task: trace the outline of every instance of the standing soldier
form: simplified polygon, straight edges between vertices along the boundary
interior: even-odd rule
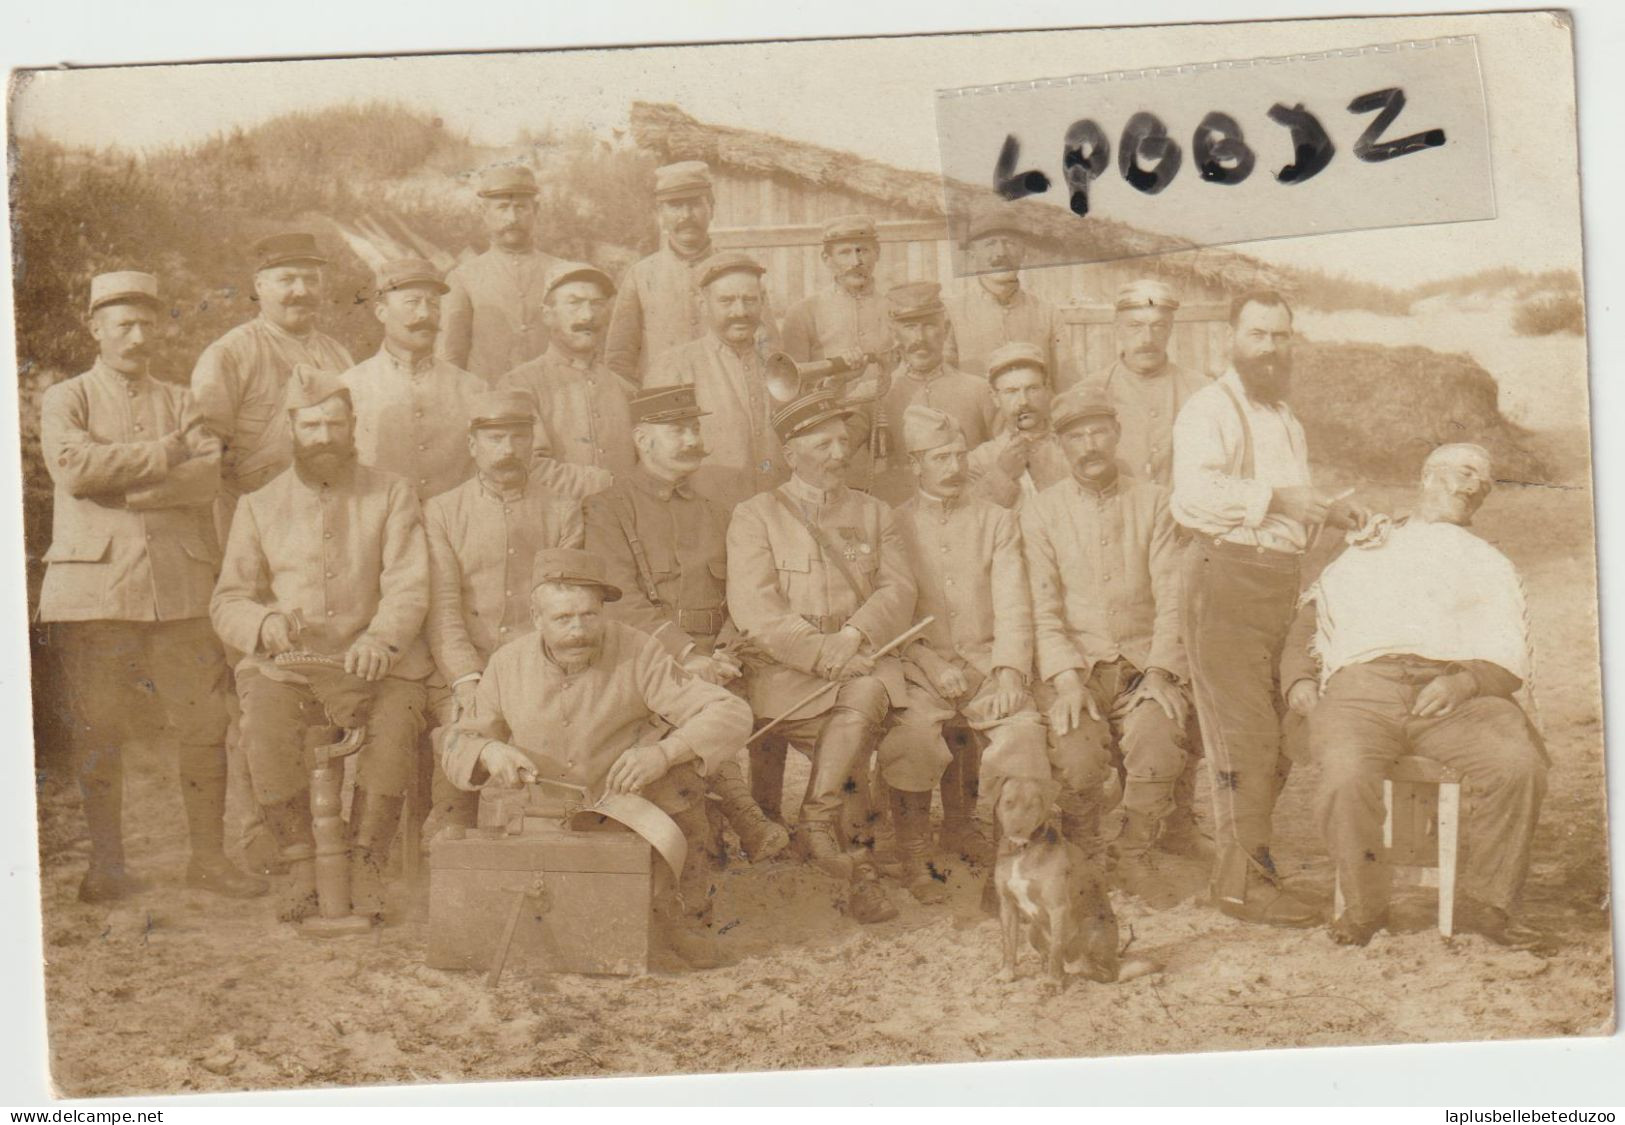
[[[698,275],[713,251],[710,230],[715,204],[709,168],[701,161],[683,161],[655,169],[655,202],[662,243],[657,251],[633,264],[626,274],[610,320],[605,347],[605,363],[633,387],[642,385],[667,351],[701,337],[706,329],[706,316],[700,292],[704,284]]]
[[[958,370],[943,361],[943,348],[949,329],[939,284],[932,282],[915,282],[893,287],[886,295],[888,316],[902,361],[891,379],[889,389],[881,404],[881,416],[888,428],[899,426],[909,405],[918,404],[942,411],[953,418],[969,448],[976,448],[989,438],[995,411],[988,394],[986,381]],[[889,503],[898,503],[912,493],[914,485],[911,457],[894,441],[874,494]]]
[[[471,372],[492,385],[510,370],[540,355],[549,345],[540,313],[545,281],[562,260],[535,247],[534,238],[538,212],[536,180],[529,166],[506,165],[485,169],[477,179],[481,219],[490,240],[488,250],[450,270],[445,280],[449,290],[445,298],[444,329],[436,345],[439,356],[453,366]]]
[[[975,492],[1007,508],[1019,508],[1049,486],[1071,474],[1066,455],[1050,424],[1053,391],[1047,363],[1038,346],[1018,341],[996,349],[989,358],[988,387],[995,408],[994,437],[969,452],[968,470]]]
[[[942,849],[983,865],[992,859],[992,847],[975,816],[979,774],[1049,778],[1043,724],[1028,694],[1027,679],[1033,660],[1033,621],[1016,514],[980,499],[967,497],[966,442],[955,420],[942,411],[912,404],[903,416],[901,439],[913,462],[920,489],[894,513],[919,591],[917,617],[935,616],[933,626],[903,650],[908,701],[879,747],[880,774],[887,785],[897,841],[913,896],[924,902],[941,901],[946,891],[925,866],[932,790],[941,779],[943,807]],[[951,755],[942,728],[953,721],[979,733],[988,747],[978,770],[979,746],[962,742]]]
[[[798,364],[840,356],[854,359],[861,355],[881,356],[893,348],[892,328],[873,276],[881,250],[874,221],[869,216],[851,215],[830,220],[823,226],[821,258],[833,276],[830,286],[797,302],[787,311],[782,328],[782,347]],[[875,410],[866,407],[853,411],[848,421],[851,445],[848,484],[867,491],[873,483],[873,427]],[[870,364],[864,374],[865,381],[883,377],[880,365]]]
[[[346,371],[343,377],[354,404],[357,454],[361,463],[408,479],[421,503],[466,481],[474,469],[464,424],[474,401],[488,388],[481,379],[433,355],[441,319],[441,299],[449,291],[431,264],[421,259],[407,258],[382,263],[376,274],[374,312],[385,332],[378,353]]]
[[[543,434],[536,454],[566,465],[594,469],[597,487],[583,488],[582,495],[610,484],[610,474],[631,471],[633,460],[627,395],[618,377],[596,359],[615,288],[609,276],[589,265],[568,262],[555,270],[544,288],[542,317],[551,343],[546,354],[511,371],[502,381],[502,386],[527,391],[538,404]]]
[[[1179,635],[1179,562],[1175,529],[1164,488],[1120,474],[1115,454],[1120,432],[1112,404],[1094,387],[1080,387],[1057,397],[1052,408],[1055,430],[1073,465],[1070,476],[1041,492],[1023,507],[1022,524],[1032,585],[1038,671],[1047,688],[1052,730],[1080,802],[1083,835],[1092,837],[1100,814],[1098,794],[1110,758],[1121,757],[1126,777],[1122,800],[1127,819],[1113,848],[1122,885],[1157,907],[1172,905],[1177,897],[1149,854],[1175,810],[1174,789],[1186,763],[1190,706],[1185,687],[1186,666]]]
[[[949,336],[944,348],[947,364],[978,377],[988,374],[990,358],[1001,347],[1018,341],[1036,348],[1047,370],[1053,374],[1054,389],[1064,391],[1076,381],[1069,331],[1056,307],[1023,288],[1019,271],[1026,253],[1023,232],[1008,214],[995,211],[978,214],[970,224],[964,247],[971,269],[983,271],[963,281],[948,302]]]
[[[771,401],[764,383],[764,367],[756,338],[763,311],[762,266],[743,252],[722,252],[705,261],[698,276],[708,328],[704,336],[671,350],[645,375],[647,387],[692,386],[701,414],[706,460],[697,477],[707,493],[730,509],[746,498],[782,482],[785,476],[781,446],[769,423]]]
[[[1281,751],[1281,699],[1278,666],[1299,593],[1302,556],[1320,525],[1355,526],[1364,522],[1364,510],[1313,488],[1304,430],[1285,399],[1290,389],[1293,318],[1289,305],[1274,291],[1251,291],[1231,304],[1231,369],[1190,398],[1175,423],[1172,515],[1194,534],[1185,554],[1180,600],[1184,643],[1213,787],[1216,845],[1213,893],[1221,912],[1244,921],[1287,926],[1314,925],[1319,912],[1282,887],[1270,851],[1272,811],[1292,763]]]
[[[474,400],[467,420],[466,447],[476,469],[472,478],[427,502],[424,509],[430,573],[430,603],[424,632],[437,670],[428,687],[428,712],[435,728],[448,727],[471,708],[481,675],[495,648],[532,630],[527,589],[534,555],[553,547],[579,547],[583,541],[579,501],[550,491],[546,466],[534,462],[533,450],[537,413],[534,400],[523,391],[487,391]],[[475,800],[447,782],[442,769],[434,770],[432,822],[467,827],[474,822]]]
[[[905,700],[901,666],[893,655],[877,660],[872,654],[909,628],[916,591],[892,514],[885,504],[846,486],[850,441],[846,420],[852,409],[835,390],[821,389],[796,399],[772,416],[793,476],[787,483],[737,506],[727,533],[728,607],[745,640],[763,655],[752,663],[749,683],[752,708],[759,720],[778,720],[784,738],[813,745],[811,774],[796,833],[806,859],[826,874],[854,879],[849,909],[860,922],[881,921],[896,911],[873,876],[868,847],[849,853],[848,846],[869,834],[866,786],[858,786],[894,704]],[[801,700],[821,685],[828,689],[804,705]],[[837,827],[845,805],[847,830]]]
[[[1187,401],[1211,381],[1203,374],[1185,370],[1168,359],[1168,347],[1179,302],[1169,285],[1151,278],[1126,283],[1116,295],[1113,332],[1118,356],[1108,367],[1091,375],[1088,380],[1106,393],[1116,409],[1122,436],[1118,455],[1127,473],[1169,487],[1172,475],[1173,433],[1176,418]]]
[[[315,696],[304,676],[277,666],[276,655],[305,650],[342,659],[345,671],[367,682],[371,695],[350,813],[352,901],[357,914],[381,914],[384,904],[380,867],[395,834],[423,724],[424,680],[432,666],[421,632],[428,605],[428,562],[419,506],[411,487],[399,477],[356,463],[351,394],[336,374],[298,368],[290,384],[286,407],[293,441],[294,466],[240,503],[210,609],[215,629],[228,646],[244,655],[236,668],[243,742],[261,811],[290,868],[279,902],[279,918],[296,921],[315,909],[314,846],[302,719]]]
[[[649,632],[686,670],[713,684],[734,685],[742,675],[742,664],[730,641],[737,639],[726,615],[726,510],[693,485],[708,455],[700,423],[704,415],[692,386],[647,389],[631,401],[638,466],[584,504],[587,550],[602,559],[611,582],[625,592],[607,611],[610,616]],[[729,759],[708,780],[749,858],[754,862],[781,852],[790,842],[785,828],[767,819],[752,798],[740,762]]]
[[[90,330],[100,353],[90,370],[46,390],[41,413],[42,455],[55,486],[52,538],[38,612],[59,655],[73,723],[73,753],[91,845],[89,866],[77,894],[87,904],[115,900],[142,888],[126,871],[122,832],[122,745],[128,738],[169,729],[177,745],[179,774],[191,848],[186,884],[237,898],[264,894],[266,883],[236,870],[222,851],[226,794],[227,665],[206,616],[218,558],[211,508],[219,486],[220,443],[201,423],[188,390],[152,378],[147,369],[163,312],[154,276],[136,271],[93,277],[89,304]]]

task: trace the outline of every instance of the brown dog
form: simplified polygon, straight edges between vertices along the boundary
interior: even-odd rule
[[[995,805],[1000,834],[994,877],[1002,931],[1003,964],[997,979],[1014,981],[1023,925],[1056,986],[1064,986],[1068,973],[1080,973],[1097,982],[1110,983],[1156,970],[1156,966],[1138,960],[1119,966],[1119,927],[1110,903],[1104,872],[1080,847],[1066,840],[1053,823],[1052,808],[1059,787],[1053,782],[1010,777],[1002,780]]]

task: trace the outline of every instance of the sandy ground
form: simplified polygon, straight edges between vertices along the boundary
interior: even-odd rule
[[[365,937],[320,944],[273,922],[268,902],[233,903],[182,888],[186,851],[172,765],[155,748],[131,757],[127,825],[131,865],[157,882],[156,890],[111,910],[73,900],[87,848],[74,794],[60,771],[43,764],[40,787],[47,993],[54,1081],[65,1096],[388,1083],[769,1069],[1274,1047],[1606,1034],[1614,1022],[1590,492],[1546,487],[1498,492],[1480,517],[1480,528],[1524,568],[1542,655],[1536,686],[1554,765],[1526,896],[1526,916],[1555,934],[1561,951],[1550,959],[1500,949],[1473,935],[1446,942],[1435,932],[1431,891],[1400,894],[1396,933],[1382,933],[1363,951],[1335,947],[1323,930],[1273,931],[1242,926],[1199,904],[1205,873],[1187,864],[1178,871],[1194,897],[1160,914],[1117,899],[1131,954],[1164,962],[1163,972],[1112,987],[1077,981],[1059,993],[1035,975],[997,985],[997,924],[978,912],[979,873],[948,863],[951,903],[927,909],[893,889],[904,909],[896,921],[863,928],[839,913],[833,886],[789,862],[719,872],[715,914],[736,964],[706,973],[653,972],[638,978],[551,977],[512,970],[494,990],[479,976],[425,968],[421,896],[396,883],[396,920]],[[1330,904],[1330,871],[1309,816],[1314,767],[1295,774],[1277,812],[1277,855],[1300,891]]]

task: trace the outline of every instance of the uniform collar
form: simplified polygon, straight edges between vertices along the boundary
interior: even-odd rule
[[[526,494],[528,482],[528,476],[515,487],[508,489],[503,489],[487,479],[482,473],[476,472],[475,479],[479,491],[484,495],[501,502],[512,502],[523,498]]]
[[[964,492],[956,499],[948,501],[932,496],[922,490],[916,490],[916,502],[922,510],[935,514],[940,513],[953,514],[966,507],[968,497]]]
[[[714,250],[712,243],[708,238],[703,247],[691,254],[680,251],[668,238],[663,240],[663,249],[682,263],[693,265],[711,256]]]
[[[134,376],[128,376],[116,370],[106,363],[98,356],[91,369],[113,385],[122,388],[144,388],[149,381],[150,377],[145,371]]]
[[[536,643],[546,663],[559,674],[566,677],[580,674],[596,665],[603,656],[604,648],[602,644],[597,655],[581,667],[573,670],[567,668],[555,658],[538,632],[536,636]]]
[[[707,334],[713,348],[718,354],[731,354],[742,362],[759,358],[754,341],[746,348],[742,350],[735,347],[723,338],[713,329],[708,329]]]
[[[691,481],[671,482],[660,478],[651,473],[640,462],[626,478],[641,491],[663,502],[669,502],[674,494],[682,499],[692,499],[694,494]]]
[[[388,368],[402,374],[415,375],[426,373],[434,367],[436,360],[432,350],[421,359],[414,361],[406,357],[397,355],[386,343],[381,345],[377,355]]]
[[[782,486],[791,497],[804,503],[816,506],[821,506],[834,503],[843,497],[849,489],[844,484],[834,489],[826,491],[815,488],[793,473],[789,480]]]
[[[354,481],[359,462],[356,457],[352,457],[348,464],[330,480],[323,481],[307,477],[300,468],[299,463],[294,461],[290,470],[295,480],[303,487],[313,493],[318,493],[325,489],[345,489]]]
[[[593,370],[595,365],[590,358],[585,359],[570,351],[561,347],[550,346],[546,354],[553,366],[564,367],[585,373]]]
[[[1102,487],[1097,487],[1085,482],[1077,477],[1075,473],[1071,475],[1071,479],[1081,494],[1085,496],[1102,502],[1115,498],[1121,490],[1123,478],[1121,468],[1109,483]]]
[[[985,295],[987,299],[1002,307],[1010,307],[1019,301],[1024,291],[1018,274],[1017,278],[1007,297],[1002,295],[1000,291],[984,279],[978,278],[978,289]]]
[[[922,384],[934,381],[945,373],[945,364],[939,361],[938,365],[926,373],[917,373],[904,362],[903,366],[903,375],[907,378]]]
[[[872,274],[865,288],[860,291],[855,292],[846,288],[837,281],[831,281],[831,287],[835,294],[857,300],[873,298],[877,293],[878,287]]]
[[[307,345],[312,342],[319,333],[314,325],[305,335],[299,336],[276,324],[262,312],[256,319],[264,330],[282,338],[303,345]]]

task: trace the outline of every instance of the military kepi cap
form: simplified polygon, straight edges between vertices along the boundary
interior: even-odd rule
[[[606,602],[620,600],[622,590],[607,580],[605,564],[601,557],[588,551],[571,548],[554,548],[537,552],[532,569],[531,590],[544,583],[556,583],[600,588]]]
[[[857,412],[857,408],[844,400],[838,387],[812,391],[793,400],[773,413],[770,418],[770,423],[781,441],[787,441],[832,418],[845,418]]]
[[[874,220],[866,215],[846,215],[829,220],[824,225],[822,231],[822,241],[826,244],[846,241],[877,240],[878,236]]]
[[[117,271],[98,275],[92,278],[90,288],[89,311],[93,312],[104,304],[138,301],[160,306],[157,277],[147,273],[138,271]]]
[[[1117,418],[1117,411],[1103,387],[1092,385],[1081,385],[1073,388],[1055,397],[1050,406],[1051,427],[1058,434],[1075,424],[1091,418]]]
[[[707,416],[709,412],[701,410],[698,404],[694,388],[688,385],[672,385],[643,390],[629,400],[631,420],[634,425],[646,423],[670,423],[689,420]]]
[[[549,295],[559,286],[571,281],[589,281],[597,283],[604,291],[606,297],[613,297],[616,292],[616,286],[608,274],[586,263],[574,262],[567,262],[557,266],[546,278],[543,294],[544,298]]]
[[[300,263],[318,265],[326,264],[327,259],[320,254],[314,235],[306,232],[286,232],[265,237],[254,243],[253,250],[256,260],[256,270],[264,270],[278,266]]]
[[[1022,236],[1026,234],[1026,229],[1017,219],[1014,213],[1007,208],[990,208],[978,210],[971,218],[965,236],[966,243],[995,234]]]
[[[654,193],[657,199],[670,199],[710,193],[713,189],[709,166],[700,160],[676,162],[656,168]]]
[[[468,424],[470,430],[497,426],[520,425],[535,426],[539,417],[539,409],[534,395],[527,390],[518,388],[504,388],[485,392],[475,399],[471,410]]]
[[[290,411],[316,406],[336,396],[342,396],[354,409],[351,394],[340,373],[324,370],[305,364],[296,364],[291,373],[286,394],[286,408]]]
[[[1152,307],[1176,310],[1181,306],[1172,288],[1166,283],[1156,279],[1148,278],[1128,282],[1119,289],[1115,301],[1115,310]]]
[[[962,430],[952,417],[940,410],[915,403],[906,408],[903,419],[903,442],[907,453],[920,453],[939,448],[957,441],[963,443],[965,439]]]
[[[443,281],[439,272],[430,262],[421,258],[410,257],[389,260],[380,264],[375,273],[375,293],[380,296],[391,291],[417,286],[429,287],[442,294],[449,292],[449,288]]]
[[[946,310],[941,297],[941,288],[938,283],[922,281],[906,283],[893,288],[886,293],[888,316],[895,321],[900,321],[921,319],[942,313]]]
[[[708,287],[712,282],[731,273],[746,272],[759,276],[765,274],[766,270],[762,265],[749,255],[739,251],[723,251],[712,255],[701,263],[699,272],[698,283],[700,288]]]
[[[1033,368],[1048,378],[1049,373],[1048,362],[1042,350],[1037,345],[1024,341],[1013,341],[1000,346],[991,353],[988,360],[987,378],[991,382],[1007,371],[1019,368]]]
[[[509,164],[484,169],[477,178],[477,195],[483,198],[510,195],[538,195],[538,188],[534,174],[529,166]]]

